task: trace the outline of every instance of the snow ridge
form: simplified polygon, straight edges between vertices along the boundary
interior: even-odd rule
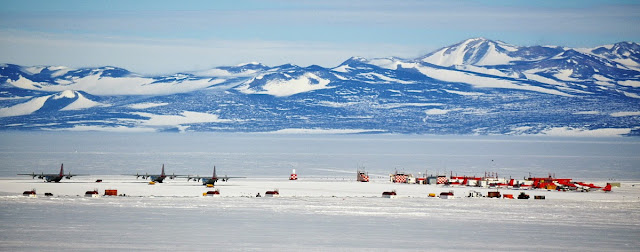
[[[305,132],[342,133],[461,134],[480,134],[615,135],[640,135],[640,45],[627,42],[584,49],[543,46],[516,46],[483,38],[473,38],[435,51],[422,57],[407,59],[392,57],[368,59],[354,56],[333,69],[313,65],[305,67],[288,64],[272,67],[253,62],[234,66],[222,66],[206,70],[160,76],[143,76],[115,67],[83,68],[74,69],[61,66],[21,66],[9,64],[0,65],[0,129],[39,129],[141,131]]]

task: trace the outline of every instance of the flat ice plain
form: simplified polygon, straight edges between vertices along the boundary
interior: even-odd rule
[[[639,141],[634,139],[454,138],[371,136],[327,136],[181,135],[141,135],[90,133],[74,134],[66,133],[0,134],[0,250],[268,250],[272,251],[327,250],[460,250],[483,251],[489,250],[636,251],[640,248],[640,214]],[[482,175],[485,171],[498,172],[503,176],[524,177],[530,172],[539,177],[551,172],[558,176],[602,185],[612,181],[621,182],[621,188],[613,188],[613,192],[561,192],[541,190],[522,190],[530,195],[546,195],[546,200],[464,198],[470,189],[485,193],[491,189],[451,186],[392,184],[387,176],[396,169],[412,172],[444,173],[452,171],[460,175]],[[201,196],[209,189],[198,183],[177,179],[154,185],[133,176],[119,175],[139,172],[158,173],[163,162],[168,173],[207,175],[215,164],[220,175],[248,177],[216,183],[222,197],[214,198]],[[67,172],[92,175],[74,177],[61,183],[47,183],[28,177],[16,177],[16,173],[45,172],[56,173],[63,161]],[[85,198],[84,191],[116,189],[128,197]],[[356,165],[365,165],[372,179],[370,183],[355,182]],[[281,198],[255,198],[256,193],[279,188]],[[453,190],[457,198],[449,200],[428,197],[429,193],[438,193]],[[382,191],[396,190],[399,196],[394,199],[381,198]],[[295,168],[300,176],[298,181],[287,181],[291,168]],[[23,197],[22,191],[37,189],[38,198]],[[520,190],[500,189],[501,193],[519,194]],[[45,192],[52,192],[54,197],[44,197]]]

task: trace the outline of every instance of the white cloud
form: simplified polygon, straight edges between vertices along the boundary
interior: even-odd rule
[[[367,58],[392,56],[415,57],[470,37],[482,36],[521,45],[552,44],[575,47],[588,47],[626,40],[634,41],[639,37],[636,23],[628,21],[638,19],[640,11],[637,4],[598,3],[584,2],[577,9],[574,2],[543,3],[522,1],[499,2],[467,1],[347,1],[330,0],[326,1],[282,1],[246,4],[241,2],[226,3],[186,2],[176,5],[159,2],[152,4],[107,5],[91,2],[79,5],[72,2],[56,2],[55,6],[30,4],[29,8],[15,9],[14,1],[8,1],[0,18],[2,25],[0,32],[0,61],[26,65],[56,65],[79,66],[114,65],[142,73],[172,73],[180,71],[196,70],[257,60],[271,66],[288,63],[306,66],[312,64],[332,67],[352,56],[362,56]]]

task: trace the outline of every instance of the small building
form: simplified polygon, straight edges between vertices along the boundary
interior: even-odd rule
[[[437,181],[438,177],[434,176],[429,176],[428,178],[427,176],[426,182],[427,184],[432,185],[437,184]]]
[[[477,179],[467,179],[467,183],[463,185],[470,186],[478,186],[478,181],[480,181],[479,179],[475,180]]]
[[[499,178],[498,173],[492,172],[487,172],[478,182],[478,186],[481,187],[498,188],[502,187],[506,187],[508,186],[508,182],[503,178]]]
[[[498,191],[491,191],[487,193],[487,197],[490,198],[499,198],[501,197],[501,193]]]
[[[218,189],[212,191],[208,191],[205,193],[203,193],[203,196],[214,197],[220,197],[220,193]]]
[[[105,189],[105,194],[103,195],[108,196],[117,196],[118,194],[116,189],[107,189],[106,191]]]
[[[274,190],[272,191],[266,191],[265,196],[266,197],[279,197],[280,195],[278,190]]]
[[[369,178],[368,173],[362,170],[357,170],[357,181],[360,182],[369,182]]]
[[[448,184],[451,185],[463,185],[465,181],[465,179],[464,177],[460,177],[451,175],[448,180]]]
[[[504,193],[503,198],[510,199],[514,199],[514,198],[513,194],[505,194]]]
[[[532,188],[533,186],[533,181],[524,181],[516,180],[513,186],[514,189],[518,189],[527,190]]]
[[[37,197],[36,192],[36,191],[37,190],[33,189],[29,191],[25,191],[23,192],[23,196],[31,197],[35,197],[33,198]]]
[[[534,188],[552,190],[561,190],[565,191],[568,190],[573,190],[577,189],[577,185],[572,182],[572,179],[560,178],[555,178],[555,175],[549,174],[549,177],[531,177],[527,178],[528,181],[532,181],[532,187]]]
[[[97,190],[93,190],[91,191],[86,191],[85,196],[86,197],[91,197],[95,198],[99,197],[99,194]]]
[[[543,195],[536,195],[535,194],[534,199],[539,200],[544,200],[545,198],[545,196]]]
[[[397,194],[395,190],[391,191],[386,191],[382,193],[382,197],[385,198],[396,198]]]
[[[453,191],[448,191],[450,192],[444,192],[440,193],[439,197],[442,199],[452,199],[454,198],[454,194]]]
[[[415,177],[411,174],[405,174],[404,172],[400,172],[396,171],[394,174],[390,174],[390,181],[394,183],[415,183]]]

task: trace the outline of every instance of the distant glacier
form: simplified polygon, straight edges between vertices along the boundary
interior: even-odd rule
[[[360,133],[462,135],[517,135],[640,136],[640,45],[633,42],[624,42],[592,48],[570,48],[555,46],[518,46],[482,38],[472,38],[414,59],[405,59],[393,57],[369,59],[354,57],[331,69],[315,65],[305,67],[288,64],[272,67],[254,63],[160,76],[144,76],[118,67],[74,68],[59,66],[22,66],[11,64],[0,65],[0,130],[129,131],[152,132],[171,131],[311,133]]]

